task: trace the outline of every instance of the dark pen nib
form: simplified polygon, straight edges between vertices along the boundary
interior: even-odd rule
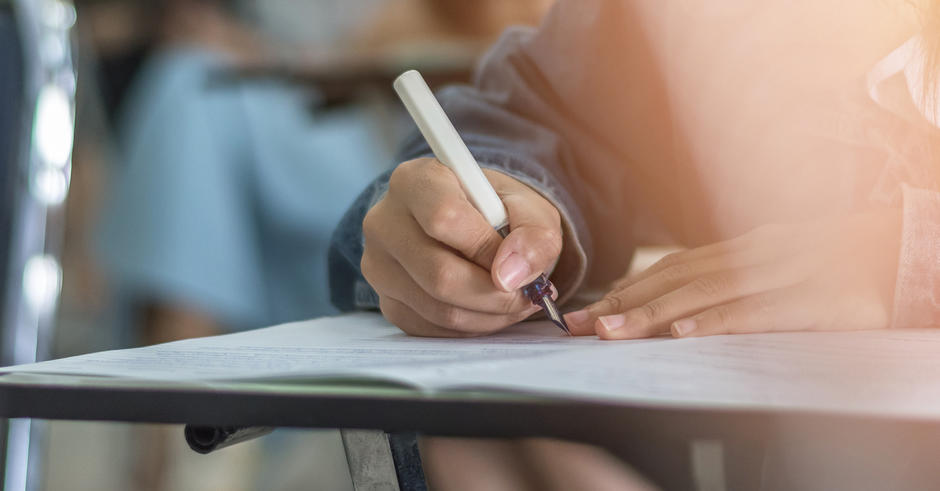
[[[551,297],[552,293],[552,287],[551,283],[543,273],[538,278],[523,289],[523,292],[533,304],[538,305],[542,307],[550,321],[571,337],[571,332]]]
[[[542,308],[544,309],[550,321],[565,332],[568,336],[572,335],[566,323],[557,308],[553,300],[549,297],[544,297],[541,303]]]

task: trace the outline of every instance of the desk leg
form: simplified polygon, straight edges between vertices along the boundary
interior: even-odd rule
[[[358,491],[426,491],[426,486],[418,452],[416,435],[404,433],[387,434],[380,430],[353,430],[343,429],[341,434],[350,474],[354,487]]]
[[[413,432],[397,432],[387,434],[399,485],[402,491],[428,491],[418,444],[418,434]]]

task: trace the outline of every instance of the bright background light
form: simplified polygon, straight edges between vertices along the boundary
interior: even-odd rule
[[[63,169],[59,169],[51,167],[46,167],[36,172],[33,176],[31,183],[31,190],[34,197],[45,206],[56,206],[60,204],[65,200],[68,190],[68,180]]]
[[[51,313],[55,306],[62,286],[62,272],[60,264],[54,257],[47,255],[38,255],[30,258],[25,265],[23,281],[23,291],[25,302],[34,312],[41,315]]]
[[[60,1],[47,1],[42,6],[42,13],[41,17],[43,22],[48,26],[53,28],[65,30],[71,28],[76,21],[76,12],[74,6]]]
[[[47,165],[63,169],[68,164],[73,142],[73,118],[68,94],[60,87],[51,84],[45,86],[41,91],[38,98],[34,131],[36,146],[40,156]]]

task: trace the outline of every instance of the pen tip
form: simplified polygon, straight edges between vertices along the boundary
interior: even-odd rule
[[[542,298],[542,306],[551,322],[564,331],[567,335],[572,336],[571,332],[564,319],[561,315],[552,299],[548,297]]]

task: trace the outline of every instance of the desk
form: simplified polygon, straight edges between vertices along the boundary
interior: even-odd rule
[[[847,428],[860,431],[882,431],[895,428],[905,432],[917,432],[937,423],[931,419],[863,417],[811,412],[673,409],[621,404],[608,404],[470,393],[429,396],[407,389],[379,389],[321,385],[316,386],[233,383],[207,390],[203,387],[173,384],[145,389],[134,388],[116,381],[89,381],[74,377],[13,374],[0,377],[0,416],[8,418],[29,418],[217,425],[379,429],[389,431],[416,431],[426,435],[492,437],[550,436],[603,446],[670,488],[689,488],[688,473],[678,476],[675,462],[662,462],[661,455],[679,448],[687,452],[689,439],[714,439],[728,442],[726,462],[730,489],[745,489],[755,484],[760,446],[781,422]],[[650,452],[651,442],[657,442],[663,452]]]

